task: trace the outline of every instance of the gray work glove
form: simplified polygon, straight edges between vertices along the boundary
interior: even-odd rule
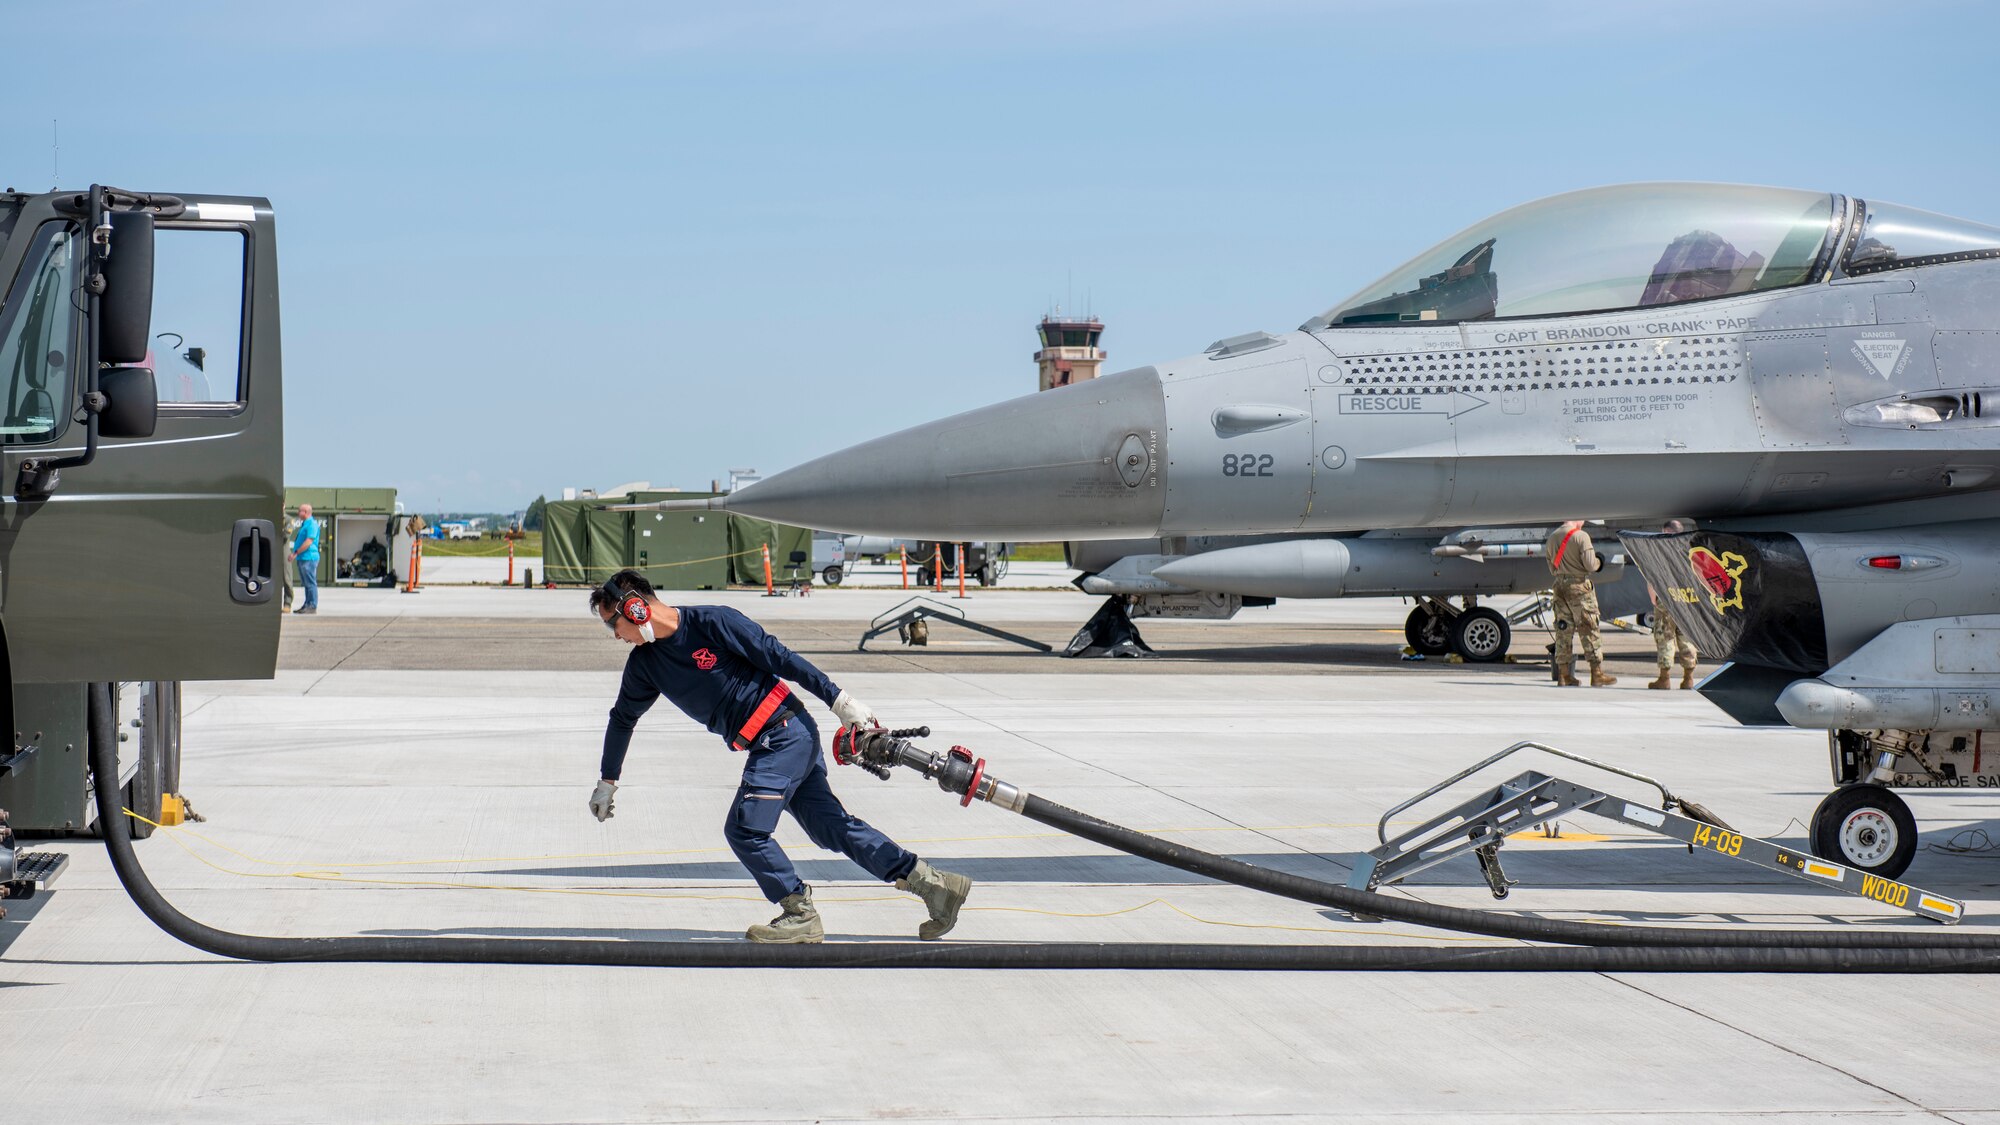
[[[590,798],[589,805],[591,811],[600,823],[614,817],[613,803],[617,782],[601,779],[597,784]]]

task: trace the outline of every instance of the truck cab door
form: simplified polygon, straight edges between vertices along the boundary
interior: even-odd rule
[[[156,222],[152,333],[146,361],[160,399],[157,426],[150,437],[101,438],[94,462],[64,469],[60,486],[44,500],[13,495],[22,460],[78,454],[86,436],[72,357],[85,355],[84,316],[58,308],[37,327],[16,300],[30,276],[64,284],[81,276],[82,225],[52,215],[37,233],[46,246],[32,249],[14,278],[0,332],[0,357],[12,346],[15,369],[0,368],[9,388],[0,484],[10,490],[0,525],[0,608],[15,679],[27,682],[264,678],[274,674],[277,641],[283,448],[276,246],[271,209],[262,199],[186,197],[186,213]]]

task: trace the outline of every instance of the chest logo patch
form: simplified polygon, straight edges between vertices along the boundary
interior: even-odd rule
[[[718,658],[712,651],[706,648],[695,650],[692,654],[692,658],[697,667],[704,671],[711,670],[717,665]]]

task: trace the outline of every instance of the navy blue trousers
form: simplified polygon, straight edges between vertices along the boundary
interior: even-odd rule
[[[843,854],[877,878],[889,883],[907,876],[918,858],[865,822],[848,813],[831,790],[816,725],[810,716],[800,711],[769,727],[753,744],[723,832],[731,848],[773,904],[805,887],[785,852],[772,837],[781,811],[789,811],[816,846]]]

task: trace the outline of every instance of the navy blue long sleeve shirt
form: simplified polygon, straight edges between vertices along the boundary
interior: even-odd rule
[[[601,778],[617,781],[637,722],[663,694],[683,712],[728,742],[780,679],[790,680],[831,706],[840,691],[823,672],[787,648],[741,612],[724,606],[679,606],[679,627],[672,636],[634,646],[627,659],[618,698],[611,710],[603,746]]]

